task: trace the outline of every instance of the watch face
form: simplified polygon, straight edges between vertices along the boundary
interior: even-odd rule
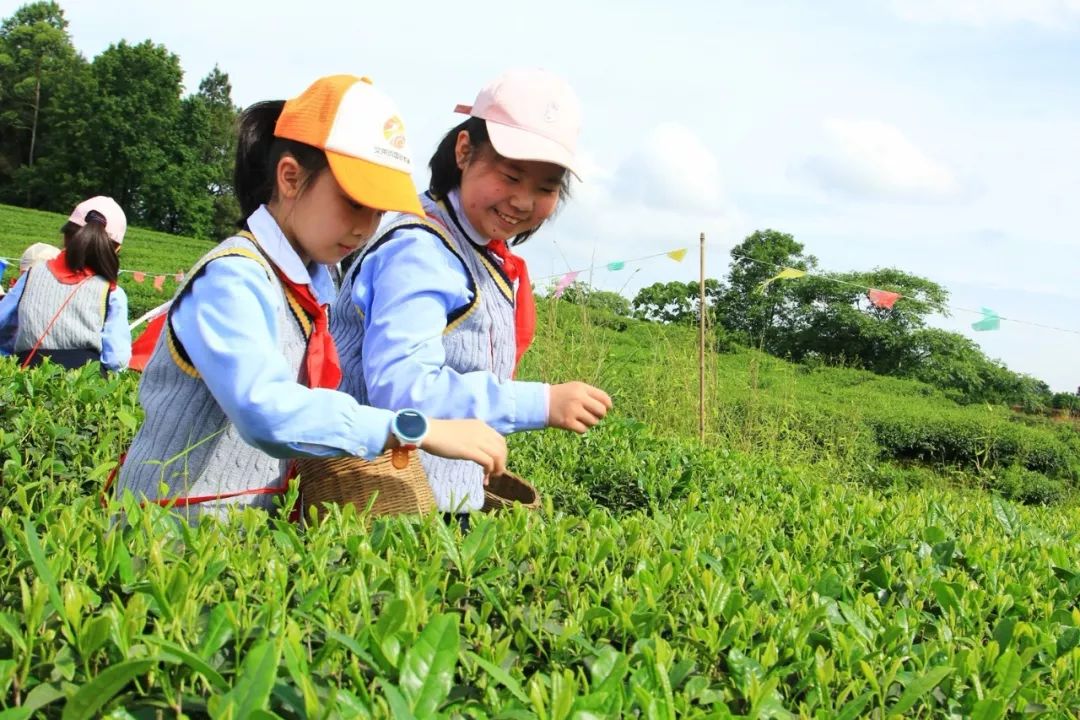
[[[408,440],[415,440],[420,438],[426,433],[428,425],[426,417],[418,411],[412,410],[403,410],[398,413],[395,418],[395,426],[399,434],[404,438]]]

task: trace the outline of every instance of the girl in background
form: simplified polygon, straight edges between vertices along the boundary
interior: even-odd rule
[[[524,261],[510,250],[534,234],[567,195],[579,128],[578,100],[563,80],[543,70],[513,70],[481,90],[474,104],[455,108],[470,117],[447,133],[430,160],[430,188],[420,199],[424,212],[403,213],[360,253],[345,275],[332,315],[332,330],[342,355],[343,389],[360,402],[391,409],[413,407],[444,417],[479,417],[503,434],[552,426],[583,433],[607,414],[612,402],[604,391],[577,381],[555,385],[511,380],[518,362],[534,337],[535,302]],[[463,513],[482,508],[484,475],[472,465],[421,453],[439,510]]]
[[[46,357],[67,368],[75,368],[99,360],[104,369],[120,370],[126,367],[131,355],[131,338],[128,323],[128,306],[126,294],[117,284],[120,251],[126,230],[126,215],[112,197],[96,196],[78,204],[61,230],[64,250],[50,260],[30,265],[0,303],[0,354],[17,356],[24,367],[37,365]]]

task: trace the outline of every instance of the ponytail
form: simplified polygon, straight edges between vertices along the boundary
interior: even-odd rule
[[[119,260],[116,249],[116,245],[106,232],[105,218],[98,212],[92,211],[87,214],[85,224],[71,233],[65,233],[65,255],[67,264],[72,271],[79,271],[88,268],[111,283],[117,282],[119,267]]]
[[[491,153],[496,160],[502,158],[491,143],[486,121],[480,117],[471,117],[450,130],[439,143],[428,164],[431,174],[428,190],[435,199],[445,199],[451,191],[460,187],[462,180],[462,171],[457,162],[456,151],[457,137],[461,131],[467,131],[473,159],[480,153]],[[559,209],[570,195],[570,173],[564,170],[560,183]],[[540,229],[542,223],[537,227],[517,235],[510,239],[509,244],[513,246],[521,244]]]
[[[471,117],[450,130],[439,143],[428,164],[431,174],[428,191],[437,199],[445,199],[452,190],[460,187],[462,178],[462,169],[457,165],[456,151],[457,137],[462,130],[468,132],[473,155],[485,149],[492,149],[485,121],[480,118]]]
[[[273,199],[276,189],[276,173],[279,160],[286,154],[292,155],[307,173],[305,184],[329,166],[326,156],[322,150],[299,142],[274,137],[275,126],[284,106],[284,100],[258,102],[245,110],[240,117],[234,176],[234,190],[242,213],[237,225],[243,228],[247,219],[261,205],[269,203]]]

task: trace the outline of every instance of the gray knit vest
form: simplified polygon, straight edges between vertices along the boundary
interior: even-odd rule
[[[104,326],[110,283],[100,276],[92,276],[77,285],[63,283],[56,278],[45,263],[40,263],[28,271],[18,309],[18,327],[15,342],[15,352],[30,351],[44,333],[40,350],[72,350],[91,349],[100,353],[102,346],[101,334]],[[56,320],[46,334],[46,329],[55,316]],[[72,299],[60,310],[70,295]]]
[[[117,494],[129,489],[137,499],[159,500],[186,497],[215,496],[239,491],[282,487],[288,462],[272,457],[245,442],[225,414],[185,354],[184,350],[167,321],[139,385],[139,400],[145,411],[145,420],[134,439],[119,474]],[[251,239],[234,235],[199,260],[174,298],[179,298],[207,264],[221,257],[242,256],[262,265],[277,303],[277,325],[281,351],[298,378],[310,333],[310,320],[288,302],[285,290],[269,262]],[[274,494],[247,494],[174,508],[191,522],[208,513],[224,516],[229,507],[273,508]]]
[[[462,263],[469,278],[473,298],[469,305],[451,312],[443,336],[447,366],[461,373],[480,371],[492,372],[501,380],[508,380],[513,373],[515,352],[514,295],[513,288],[484,249],[477,247],[470,241],[448,204],[425,202],[425,211],[433,223],[412,215],[404,215],[393,223],[361,252],[344,279],[331,316],[331,328],[341,359],[343,378],[340,390],[349,393],[362,404],[370,404],[363,372],[362,355],[364,330],[363,319],[351,299],[353,287],[364,259],[373,253],[398,229],[418,226],[438,236]],[[439,509],[445,512],[479,511],[484,501],[483,470],[473,462],[440,458],[421,451],[420,456]]]

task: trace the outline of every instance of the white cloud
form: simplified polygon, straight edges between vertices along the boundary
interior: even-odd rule
[[[691,211],[709,214],[722,212],[723,192],[719,165],[712,151],[688,127],[672,122],[664,122],[653,128],[638,149],[620,163],[613,179],[613,191],[625,202],[643,204],[657,209]]]
[[[595,266],[598,270],[591,279],[599,287],[623,292],[632,297],[639,288],[652,282],[693,279],[699,270],[696,262],[676,263],[662,257],[628,265],[625,270],[610,273],[604,269],[609,262],[630,260],[686,247],[696,252],[700,232],[704,232],[710,245],[728,242],[745,228],[746,220],[723,191],[717,159],[710,149],[686,127],[664,122],[649,130],[641,141],[629,143],[635,149],[625,156],[606,161],[584,151],[578,155],[583,182],[574,185],[572,197],[553,223],[524,247],[534,279]],[[710,263],[720,263],[721,254],[710,254]],[[718,274],[718,266],[710,264],[710,274]]]
[[[880,121],[831,119],[825,122],[825,128],[831,140],[832,152],[827,155],[812,155],[795,170],[827,191],[837,191],[857,197],[872,199],[909,201],[943,200],[958,196],[960,185],[955,175],[947,166],[924,153],[896,127]]]
[[[1067,27],[1080,23],[1080,0],[892,0],[893,11],[902,18],[911,21],[929,23],[943,23],[979,26],[1024,22],[1046,27]]]

